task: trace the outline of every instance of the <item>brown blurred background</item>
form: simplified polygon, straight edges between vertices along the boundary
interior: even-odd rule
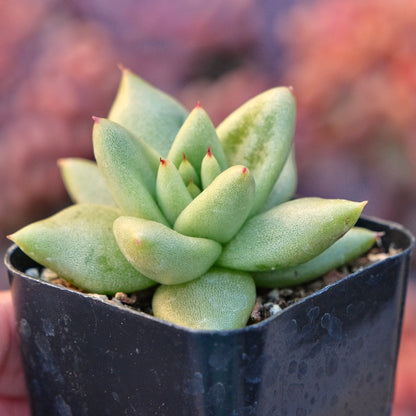
[[[299,194],[369,201],[364,213],[399,222],[416,231],[416,62],[416,8],[413,0],[315,0],[234,0],[224,1],[180,0],[175,1],[123,0],[116,2],[109,0],[0,0],[0,246],[2,253],[9,244],[5,236],[28,222],[42,218],[69,203],[56,164],[57,158],[69,156],[92,157],[91,132],[91,115],[105,116],[115,95],[120,75],[117,64],[121,63],[152,83],[174,95],[191,109],[199,100],[216,123],[247,99],[267,88],[279,85],[293,85],[298,102],[298,121],[296,135],[296,148],[299,171]],[[400,360],[397,395],[394,416],[416,415],[416,383],[408,377],[409,361],[416,375],[416,363],[410,359],[410,350],[415,355],[416,290],[411,290],[408,299],[406,325]],[[3,267],[0,276],[0,288],[8,287]]]

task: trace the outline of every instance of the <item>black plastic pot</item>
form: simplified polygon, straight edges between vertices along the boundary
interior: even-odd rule
[[[185,329],[159,320],[145,314],[111,304],[102,300],[29,277],[21,272],[36,264],[14,246],[9,251],[5,259],[9,270],[24,363],[34,416],[57,415],[67,416],[98,415],[238,416],[255,415],[267,416],[342,415],[378,416],[390,414],[410,254],[415,241],[410,233],[397,224],[361,219],[359,224],[371,229],[385,232],[384,243],[402,249],[401,253],[353,274],[286,309],[280,314],[258,324],[230,332],[204,332]]]

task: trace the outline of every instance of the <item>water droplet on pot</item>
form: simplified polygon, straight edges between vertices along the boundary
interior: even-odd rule
[[[32,333],[31,328],[27,320],[23,318],[22,318],[19,323],[18,330],[20,335],[25,339],[29,339]]]
[[[319,306],[315,306],[310,309],[309,310],[307,314],[308,317],[311,322],[315,321],[319,316],[320,312],[320,308]]]
[[[292,334],[294,334],[296,333],[298,329],[298,325],[296,319],[291,319],[293,320],[290,320],[286,327],[284,332],[288,337]]]
[[[338,318],[335,316],[330,314],[330,313],[326,313],[322,316],[321,321],[321,326],[325,329],[327,330],[329,336],[336,339],[340,338],[342,335],[342,321]]]
[[[55,335],[55,331],[54,327],[52,323],[49,319],[42,318],[42,327],[44,332],[46,336],[51,337],[52,337]]]
[[[257,384],[261,382],[262,380],[262,375],[264,366],[267,361],[264,356],[259,356],[259,357],[251,362],[247,367],[245,373],[245,379],[248,383]]]
[[[296,361],[292,361],[289,363],[288,372],[290,374],[292,374],[296,372],[297,367],[297,363]]]
[[[59,319],[58,324],[63,328],[64,332],[69,332],[69,328],[68,327],[71,322],[71,319],[69,315],[65,314]]]
[[[35,343],[42,367],[42,370],[46,373],[52,374],[55,378],[56,382],[64,383],[64,379],[57,364],[54,356],[54,352],[51,347],[49,341],[46,336],[40,333],[35,333]]]

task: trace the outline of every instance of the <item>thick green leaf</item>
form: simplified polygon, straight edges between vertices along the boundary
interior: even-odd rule
[[[114,233],[120,249],[131,264],[144,275],[160,283],[167,284],[178,284],[192,280],[204,274],[212,265],[221,253],[221,245],[212,240],[185,236],[161,224],[155,222],[132,217],[119,217],[114,223]]]
[[[68,193],[74,203],[92,203],[116,206],[116,204],[108,189],[104,180],[96,164],[92,161],[80,158],[65,158],[58,161],[63,180]]]
[[[201,192],[201,190],[195,183],[191,178],[187,187],[187,188],[189,192],[192,197],[192,198],[196,198]]]
[[[224,247],[222,255],[217,261],[218,265],[229,268],[250,271],[261,271],[292,267],[310,260],[328,248],[339,238],[355,225],[361,213],[365,203],[336,199],[306,198],[299,198],[282,204],[247,221],[235,237]]]
[[[125,214],[162,222],[168,224],[155,201],[155,187],[157,171],[153,168],[155,158],[158,168],[159,160],[155,153],[150,159],[149,147],[145,142],[137,140],[123,127],[116,123],[106,119],[97,119],[94,124],[93,135],[94,154],[99,168],[114,199]]]
[[[29,256],[42,265],[51,269],[64,278],[78,287],[90,292],[112,294],[122,291],[127,293],[148,288],[156,283],[148,279],[131,266],[120,251],[112,232],[112,224],[119,215],[119,210],[108,206],[91,204],[77,204],[69,207],[51,217],[24,227],[9,237],[13,241]]]
[[[209,148],[207,153],[202,161],[201,168],[201,181],[203,189],[207,188],[213,181],[221,172],[221,168],[216,159]]]
[[[183,210],[193,199],[186,186],[176,166],[170,161],[166,159],[161,159],[160,167],[159,167],[156,184],[156,189],[157,201],[163,213],[170,223],[173,225],[178,216]]]
[[[292,286],[305,283],[323,275],[351,261],[367,252],[374,244],[378,233],[359,227],[354,227],[326,250],[316,257],[303,264],[293,267],[271,271],[255,273],[254,278],[257,286],[271,288]]]
[[[183,234],[196,237],[203,237],[212,239],[221,243],[229,241],[237,232],[246,220],[252,206],[254,199],[255,185],[254,180],[248,169],[241,165],[229,168],[223,172],[184,209],[177,219],[174,225],[174,229]]]
[[[188,185],[191,180],[195,185],[199,187],[201,184],[199,175],[194,167],[189,161],[186,156],[187,155],[183,155],[182,161],[179,165],[178,170],[185,184]]]
[[[243,272],[237,272],[214,268],[198,279],[179,285],[169,286],[161,285],[155,292],[152,303],[154,316],[182,326],[200,330],[228,330],[241,328],[246,325],[256,300],[256,291],[252,276]]]
[[[117,95],[110,111],[108,118],[122,125],[136,136],[142,138],[158,151],[162,156],[166,157],[173,141],[179,129],[186,118],[188,113],[186,109],[174,99],[165,93],[149,84],[127,69],[122,69],[122,77]]]
[[[172,147],[168,155],[168,159],[172,161],[177,167],[182,162],[183,153],[198,173],[200,172],[202,160],[206,154],[209,147],[216,158],[223,171],[228,167],[225,155],[217,135],[215,128],[205,110],[198,105],[190,114],[179,131],[172,145]]]
[[[272,190],[269,195],[265,204],[260,210],[259,212],[264,212],[272,208],[281,203],[288,201],[294,197],[297,186],[297,171],[294,150],[292,149],[280,174]]]
[[[230,166],[240,164],[247,166],[253,174],[256,184],[256,196],[251,215],[255,214],[263,206],[279,175],[282,170],[292,145],[295,126],[296,110],[296,103],[292,92],[289,88],[279,87],[267,91],[255,97],[244,104],[224,120],[217,128],[217,132]]]

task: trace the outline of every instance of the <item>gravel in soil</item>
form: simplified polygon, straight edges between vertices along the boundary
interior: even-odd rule
[[[391,247],[386,252],[380,247],[374,247],[365,255],[348,264],[338,269],[333,270],[323,276],[305,284],[293,287],[268,289],[258,288],[256,302],[247,325],[252,325],[279,313],[291,305],[305,298],[329,285],[334,283],[355,272],[395,254],[399,251]],[[130,294],[119,292],[112,296],[96,294],[90,294],[90,295],[115,304],[126,307],[152,315],[152,298],[155,288],[148,289]],[[42,269],[39,276],[39,269],[29,269],[25,272],[34,277],[39,277],[44,280],[75,290],[83,291],[78,289],[62,278],[56,275],[53,271],[46,269]]]

